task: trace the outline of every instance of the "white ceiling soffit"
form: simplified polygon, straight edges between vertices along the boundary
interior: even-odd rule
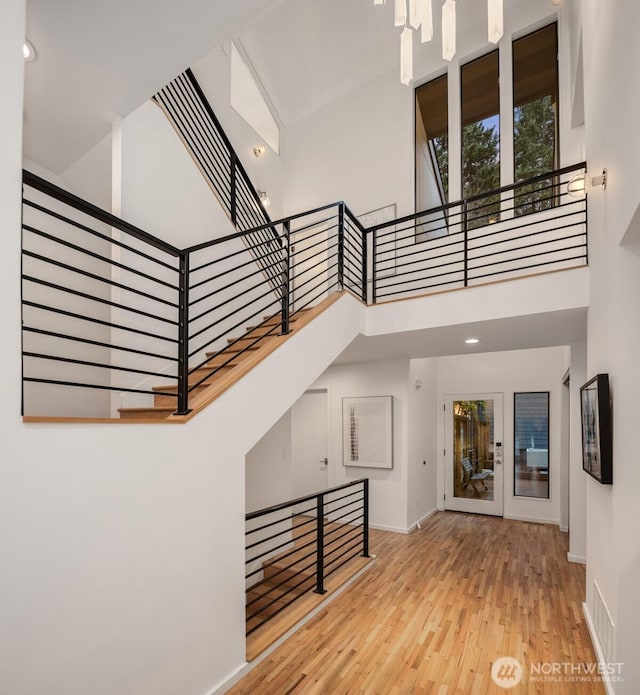
[[[455,325],[389,335],[368,337],[358,336],[335,361],[339,364],[401,358],[419,358],[536,348],[567,345],[586,341],[587,309],[573,309],[469,324]],[[481,341],[475,345],[466,345],[464,341],[469,337],[478,337]]]
[[[107,135],[114,120],[131,112],[178,74],[224,40],[238,34],[253,22],[260,21],[264,12],[279,4],[281,0],[126,0],[99,2],[95,0],[28,0],[27,17],[27,35],[36,48],[39,59],[26,65],[25,91],[24,156],[56,173],[63,171]]]

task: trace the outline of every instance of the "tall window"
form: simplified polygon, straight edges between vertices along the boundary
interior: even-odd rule
[[[557,26],[555,23],[513,42],[513,74],[514,160],[515,182],[526,180],[558,168],[559,159],[557,110],[558,98]],[[553,179],[546,179],[541,182],[516,189],[516,214],[525,214],[549,208],[554,204]]]
[[[542,498],[549,498],[549,392],[514,393],[514,495],[519,496]]]
[[[415,93],[416,99],[416,206],[418,210],[425,210],[445,204],[448,200],[448,80],[446,74],[417,88]]]
[[[462,162],[462,173],[463,195],[466,198],[498,188],[500,184],[500,135],[499,72],[498,49],[461,67]],[[468,223],[470,227],[482,226],[496,220],[499,213],[499,195],[471,202],[468,207]]]

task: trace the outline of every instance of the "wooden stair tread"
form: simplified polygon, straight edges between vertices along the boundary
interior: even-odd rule
[[[206,353],[207,362],[190,373],[189,384],[195,383],[211,372],[211,381],[207,378],[191,391],[188,414],[173,416],[177,408],[177,400],[172,394],[177,392],[176,384],[154,386],[150,391],[159,395],[154,396],[155,406],[118,409],[120,419],[154,421],[186,422],[215,400],[279,347],[290,336],[277,333],[266,336],[260,333],[270,325],[277,325],[281,317],[267,316],[258,328],[258,332],[251,337],[252,328],[248,328],[248,333],[235,340],[233,345],[229,345],[222,350]],[[339,299],[346,291],[333,294],[322,301],[317,306],[300,310],[291,316],[290,321],[293,324],[300,320],[300,325],[295,328],[301,328]],[[255,345],[250,343],[257,338],[261,338]],[[175,401],[169,405],[168,400]]]

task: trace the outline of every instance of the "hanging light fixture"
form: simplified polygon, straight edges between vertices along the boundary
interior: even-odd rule
[[[420,27],[422,20],[422,0],[409,0],[409,24],[412,28],[417,29]]]
[[[413,32],[408,28],[406,26],[401,35],[401,82],[405,85],[410,85],[413,79]]]
[[[432,0],[421,0],[421,43],[430,42],[433,38],[433,28],[432,5]]]
[[[503,0],[488,0],[488,40],[492,43],[496,45],[504,33],[503,10]]]
[[[395,0],[394,5],[394,22],[395,26],[404,26],[406,22],[407,16],[406,4],[406,0]]]
[[[456,6],[454,0],[446,0],[442,9],[442,55],[445,60],[451,61],[455,54],[456,48]]]

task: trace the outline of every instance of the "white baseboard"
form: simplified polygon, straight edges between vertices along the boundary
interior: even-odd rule
[[[369,523],[370,528],[385,531],[407,535],[413,532],[417,528],[418,524],[422,524],[438,511],[440,511],[435,507],[408,528],[398,527],[372,523]]]
[[[568,533],[569,531],[569,527],[567,526],[568,527],[563,526],[559,526],[560,531],[563,533]]]
[[[557,519],[548,519],[538,518],[516,515],[507,515],[505,514],[503,518],[511,520],[515,520],[527,522],[559,526]]]
[[[588,630],[598,663],[603,664],[607,662],[603,652],[587,603],[583,601],[582,606],[583,614],[584,614]],[[602,682],[603,682],[607,695],[615,695],[615,691],[611,682],[605,678]]]
[[[376,524],[370,522],[369,524],[370,528],[378,530],[385,531],[402,534],[406,534],[411,533],[409,529],[399,527]]]
[[[434,508],[422,517],[408,529],[408,534],[414,531],[427,521],[427,520],[437,512],[437,509]]]
[[[212,689],[207,692],[206,695],[222,695],[248,672],[249,665],[246,661],[224,680]]]
[[[577,563],[586,565],[586,557],[571,554],[570,552],[567,552],[567,558],[569,562]]]

